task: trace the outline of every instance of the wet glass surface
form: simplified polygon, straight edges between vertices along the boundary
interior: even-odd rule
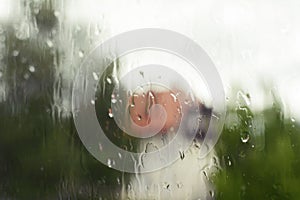
[[[299,51],[298,27],[299,15],[295,12],[300,6],[294,1],[277,3],[270,7],[283,13],[282,17],[270,10],[265,14],[259,10],[269,8],[269,3],[249,2],[239,4],[214,2],[201,7],[195,11],[192,3],[168,2],[160,4],[164,7],[180,8],[184,6],[192,15],[183,12],[177,23],[165,22],[161,10],[154,12],[157,2],[149,3],[142,1],[121,3],[105,1],[101,2],[91,1],[83,2],[46,0],[42,1],[16,1],[0,0],[0,199],[213,199],[300,199],[300,156],[299,96],[297,92],[299,73]],[[225,85],[227,110],[225,124],[217,145],[205,158],[199,158],[199,152],[206,134],[209,118],[214,115],[208,100],[204,97],[199,99],[186,98],[183,105],[187,107],[190,115],[186,114],[176,102],[177,94],[176,88],[167,92],[160,88],[152,94],[153,88],[145,89],[145,93],[123,91],[130,105],[129,109],[137,124],[147,125],[149,121],[148,110],[141,111],[144,105],[152,105],[155,101],[164,106],[169,113],[174,113],[175,119],[185,116],[193,116],[193,111],[201,112],[204,117],[198,120],[200,125],[196,128],[187,122],[186,129],[197,129],[197,134],[189,150],[175,151],[179,158],[172,165],[154,172],[144,174],[139,172],[138,165],[150,165],[158,161],[147,158],[147,153],[155,151],[168,143],[177,127],[176,121],[168,117],[164,132],[156,137],[144,140],[125,134],[114,121],[114,114],[111,104],[118,104],[116,96],[112,91],[123,72],[120,66],[130,66],[137,63],[126,60],[118,60],[112,63],[103,76],[99,76],[96,72],[92,75],[99,83],[94,100],[88,102],[95,106],[98,120],[106,135],[114,144],[127,151],[146,153],[137,165],[136,173],[127,173],[113,169],[116,162],[113,158],[103,164],[91,155],[78,136],[72,114],[72,96],[73,82],[81,64],[88,56],[90,51],[100,42],[117,33],[135,28],[142,28],[144,23],[150,27],[156,25],[186,33],[198,42],[206,49],[218,68]],[[158,18],[154,22],[140,13],[140,9]],[[133,14],[125,17],[126,12],[119,9],[128,4]],[[202,16],[209,16],[207,23],[200,20],[199,28],[192,29]],[[260,24],[260,18],[268,22],[268,28],[261,30],[265,23]],[[194,91],[201,91],[201,87],[192,81]],[[270,46],[276,39],[279,47],[274,50]],[[192,23],[191,27],[184,25],[186,20]],[[200,34],[201,27],[206,27],[204,33]],[[137,53],[139,59],[147,58]],[[170,17],[179,16],[171,12]],[[105,153],[99,143],[100,152]],[[112,15],[113,11],[123,13]],[[247,16],[239,8],[246,10]],[[120,20],[124,16],[126,23]],[[255,34],[256,28],[261,31]],[[147,76],[140,71],[142,77]],[[128,121],[121,120],[121,124]],[[261,45],[264,40],[267,44]],[[249,33],[254,34],[253,39]]]

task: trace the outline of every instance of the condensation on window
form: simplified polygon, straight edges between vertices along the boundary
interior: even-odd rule
[[[299,166],[300,140],[298,80],[299,70],[299,27],[298,2],[292,0],[272,3],[255,1],[235,2],[229,1],[195,2],[168,1],[164,2],[129,1],[119,2],[115,1],[29,0],[14,1],[0,0],[0,199],[275,199],[298,199],[300,182]],[[95,91],[95,98],[87,102],[96,109],[96,116],[107,137],[113,144],[126,151],[142,153],[140,159],[136,161],[134,173],[115,170],[116,160],[109,157],[104,164],[97,160],[83,143],[74,124],[74,113],[72,109],[72,98],[75,78],[83,63],[88,59],[91,52],[98,44],[119,33],[133,29],[154,27],[169,29],[188,35],[205,49],[214,62],[223,80],[226,97],[225,123],[217,144],[204,158],[199,156],[212,116],[216,118],[211,98],[205,87],[205,78],[198,77],[180,61],[164,52],[158,54],[149,50],[113,60],[102,76],[96,71],[89,75],[99,83]],[[144,126],[150,123],[150,107],[155,103],[165,106],[165,110],[175,118],[186,116],[184,134],[198,131],[189,148],[176,150],[176,160],[165,168],[142,174],[138,168],[168,159],[162,155],[157,160],[147,157],[148,153],[158,151],[172,140],[177,129],[177,121],[167,117],[161,134],[156,137],[143,139],[128,135],[124,131],[130,119],[118,118],[115,112],[118,106],[129,103],[128,109],[134,123]],[[123,89],[118,95],[112,92],[125,74],[138,65],[150,63],[154,58],[164,64],[171,64],[177,72],[187,79],[195,94],[184,99],[182,106],[178,106],[177,99],[186,92],[153,84],[139,87],[136,91]],[[194,111],[201,112],[204,117],[197,118],[197,128],[189,121],[195,121]],[[106,154],[104,144],[99,143],[97,147],[101,153]],[[139,70],[138,77],[143,78],[151,75]],[[87,80],[87,74],[80,74]],[[122,158],[121,150],[117,157]]]

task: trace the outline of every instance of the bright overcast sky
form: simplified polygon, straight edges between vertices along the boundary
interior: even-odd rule
[[[217,67],[228,91],[234,82],[251,94],[254,108],[259,109],[264,108],[266,101],[262,99],[262,82],[269,83],[273,82],[280,94],[285,104],[291,111],[293,116],[300,119],[300,11],[300,0],[247,0],[243,1],[223,0],[214,0],[210,1],[202,0],[128,0],[84,0],[80,1],[72,0],[56,1],[62,5],[67,20],[73,23],[96,23],[100,21],[107,38],[122,32],[134,29],[152,27],[170,29],[182,33],[197,42],[210,55]],[[5,18],[12,1],[0,0],[0,18]]]
[[[114,0],[98,1],[88,0],[81,3],[74,1],[69,4],[67,15],[75,21],[80,20],[92,21],[102,19],[110,36],[126,31],[138,28],[156,27],[174,30],[190,37],[203,47],[211,57],[217,66],[226,86],[236,83],[251,94],[254,107],[260,109],[266,105],[262,101],[262,82],[269,83],[273,82],[284,101],[294,115],[300,116],[300,96],[298,92],[300,88],[300,2],[296,0],[278,0],[262,1],[258,0],[234,1],[214,0],[216,1],[192,0],[183,1],[173,0],[134,1],[130,0],[120,1]]]

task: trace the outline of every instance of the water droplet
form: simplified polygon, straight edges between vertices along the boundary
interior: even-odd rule
[[[112,94],[111,97],[111,103],[113,103],[113,104],[117,102],[117,99],[116,99],[114,94]]]
[[[144,77],[144,73],[145,72],[141,71],[139,72],[142,77]]]
[[[119,186],[121,183],[120,178],[117,178],[117,182]]]
[[[107,77],[106,80],[109,84],[112,84],[112,82],[111,78]]]
[[[183,187],[183,183],[181,182],[177,182],[176,186],[177,184],[177,188],[182,188]]]
[[[231,165],[232,167],[232,162],[230,156],[226,156],[224,157],[225,163],[226,165],[230,167]]]
[[[169,190],[170,188],[170,184],[166,182],[163,183],[163,188]]]
[[[214,197],[214,191],[210,190],[209,193],[211,197]]]
[[[250,134],[247,132],[242,132],[241,135],[241,140],[243,143],[247,143],[248,142],[250,138]]]
[[[54,16],[59,17],[60,13],[59,11],[55,11],[54,14]]]
[[[127,91],[127,96],[130,97],[132,96],[132,91],[130,90]]]
[[[94,105],[95,105],[95,101],[93,100],[91,100],[91,104]]]
[[[94,35],[99,35],[100,33],[99,29],[97,28],[96,28],[94,33],[96,34]]]
[[[122,158],[122,154],[120,153],[118,153],[118,157],[121,159]]]
[[[92,73],[94,80],[98,81],[96,80],[99,80],[99,76],[94,72]]]
[[[19,55],[19,51],[18,50],[14,50],[12,53],[13,56],[15,57]]]
[[[291,118],[291,122],[295,123],[296,119],[295,121],[295,118]]]
[[[107,162],[108,167],[111,168],[112,167],[112,163],[111,159],[108,159]]]
[[[49,47],[52,48],[53,46],[53,42],[52,41],[48,39],[46,42]]]
[[[242,151],[239,153],[239,157],[244,158],[246,157],[246,155],[244,151]]]
[[[209,178],[206,171],[204,169],[202,172],[206,179],[209,180]]]
[[[154,100],[155,99],[154,95],[152,91],[149,91],[148,94],[151,100]]]
[[[201,123],[202,121],[203,116],[201,116],[197,118],[198,122]]]
[[[78,53],[78,54],[80,58],[84,57],[84,52],[80,50]]]
[[[185,100],[184,103],[185,104],[187,105],[191,102],[189,100]]]
[[[181,110],[180,107],[177,107],[177,111],[180,115],[181,114]]]
[[[142,116],[138,114],[137,118],[139,122],[140,121],[142,120]]]
[[[179,151],[180,158],[182,161],[185,157],[185,155],[184,151]]]
[[[113,118],[113,115],[111,107],[108,112],[108,116],[111,118]]]
[[[237,95],[237,98],[240,104],[246,106],[244,105],[249,106],[251,104],[250,97],[249,93],[245,94],[243,92],[239,91]]]
[[[21,40],[25,40],[29,38],[30,36],[30,27],[28,22],[26,21],[28,20],[24,20],[17,28],[16,26],[16,34],[15,34],[18,39]]]
[[[29,71],[33,73],[34,71],[35,73],[35,67],[31,65],[30,67],[29,65]]]
[[[103,147],[101,143],[99,143],[99,150],[102,151],[103,149]]]
[[[117,100],[115,99],[111,99],[111,101],[113,104],[117,102]]]
[[[177,102],[177,98],[175,94],[171,93],[169,94],[173,97],[173,101],[176,102]]]
[[[25,73],[23,77],[25,78],[23,79],[27,79],[25,80],[29,79],[30,75],[27,73]]]
[[[145,149],[145,153],[153,152],[158,150],[158,147],[151,142],[149,143],[147,143]]]

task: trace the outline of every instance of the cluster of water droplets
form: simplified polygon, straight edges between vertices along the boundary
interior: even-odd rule
[[[262,114],[256,113],[251,112],[251,99],[249,94],[247,92],[246,94],[240,91],[239,91],[237,95],[237,106],[236,111],[238,119],[239,124],[241,124],[240,134],[240,138],[241,142],[247,144],[249,142],[252,148],[256,147],[256,149],[261,150],[264,148],[264,118]]]
[[[4,80],[6,65],[4,61],[6,49],[5,40],[6,42],[6,37],[4,28],[0,25],[0,102],[6,99],[6,85]]]

